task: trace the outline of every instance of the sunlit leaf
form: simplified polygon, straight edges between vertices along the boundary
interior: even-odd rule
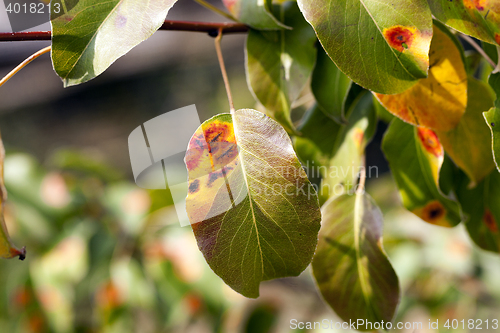
[[[366,194],[359,193],[354,195],[343,195],[333,200],[328,201],[322,208],[323,217],[318,246],[312,265],[314,276],[324,299],[344,321],[356,321],[360,319],[370,322],[390,322],[394,316],[399,300],[400,294],[398,278],[387,257],[382,247],[382,214],[372,199]],[[363,331],[369,330],[367,326],[361,325],[356,329]]]
[[[357,100],[351,105],[351,109],[348,112],[348,123],[344,126],[336,139],[335,145],[325,172],[322,187],[322,193],[326,192],[332,194],[340,194],[339,185],[340,185],[348,190],[353,188],[357,180],[359,173],[364,166],[364,156],[366,147],[375,133],[376,127],[376,113],[373,104],[371,94],[365,92],[358,96]]]
[[[311,88],[317,102],[323,112],[331,118],[338,122],[345,121],[345,102],[349,92],[352,82],[345,74],[341,72],[320,46],[318,53],[316,64],[312,75]]]
[[[459,206],[456,202],[444,196],[439,187],[439,175],[444,159],[444,151],[437,136],[432,130],[422,127],[415,127],[398,119],[394,119],[385,135],[382,147],[389,164],[397,185],[405,207],[425,221],[434,224],[448,227],[457,225],[461,220]]]
[[[403,120],[412,124],[439,130],[450,130],[457,126],[466,108],[467,102],[467,75],[464,64],[463,51],[456,38],[449,33],[446,28],[436,23],[430,50],[430,67],[428,77],[419,81],[412,87],[403,93],[395,95],[389,95],[375,94],[381,103],[389,111]]]
[[[292,26],[293,30],[270,31],[266,32],[250,30],[246,45],[246,68],[249,85],[256,98],[266,109],[269,115],[276,120],[290,132],[295,130],[290,118],[291,104],[299,95],[312,73],[316,57],[315,37],[314,32],[304,19],[295,3],[288,3],[280,7],[281,20],[286,24]]]
[[[90,80],[104,72],[111,64],[141,42],[148,38],[162,25],[169,10],[177,0],[154,0],[150,1],[134,0],[112,0],[108,1],[96,0],[79,0],[74,7],[63,15],[52,12],[52,60],[55,71],[62,79],[65,86],[76,85]],[[58,7],[52,6],[53,11]]]
[[[432,35],[432,22],[430,10],[425,0],[402,1],[344,0],[298,0],[299,6],[306,19],[314,28],[321,43],[328,54],[341,70],[355,82],[366,88],[379,93],[388,94],[399,93],[409,88],[420,78],[426,77],[429,64],[428,52]]]
[[[491,142],[491,134],[483,118],[483,112],[490,109],[493,105],[494,95],[490,88],[487,84],[469,77],[468,84],[468,103],[466,111],[456,128],[450,131],[445,132],[441,131],[435,131],[446,152],[452,159],[467,175],[470,179],[472,187],[476,184],[492,171],[495,167],[492,155]]]
[[[5,153],[3,143],[0,137],[0,258],[8,259],[16,257],[19,257],[20,260],[25,260],[26,252],[25,248],[19,249],[14,246],[11,240],[7,229],[5,223],[4,216],[5,202],[7,199],[7,192],[4,183],[4,165]]]
[[[473,189],[468,188],[468,180],[466,176],[461,177],[461,183],[457,192],[457,195],[462,205],[463,210],[467,217],[465,225],[473,241],[480,247],[486,250],[500,253],[500,173],[494,171],[489,175]]]
[[[483,114],[492,134],[492,147],[494,160],[498,170],[500,171],[500,73],[496,73],[491,75],[489,79],[489,83],[491,87],[496,91],[497,99],[495,103],[495,107],[484,113]]]
[[[233,16],[243,23],[250,26],[255,29],[264,30],[273,30],[285,28],[286,26],[274,17],[270,10],[272,5],[270,0],[221,0]]]
[[[433,14],[437,19],[449,26],[457,30],[482,40],[489,43],[495,43],[500,44],[500,7],[497,0],[457,0],[453,1],[433,0],[428,0]]]
[[[200,249],[211,268],[232,288],[245,296],[254,298],[259,296],[259,282],[285,276],[295,276],[301,273],[310,262],[316,246],[321,217],[317,196],[294,152],[288,135],[278,123],[258,111],[246,109],[236,111],[233,119],[229,114],[219,115],[203,123],[191,139],[186,156],[186,163],[189,174],[189,193],[186,201],[188,215]]]

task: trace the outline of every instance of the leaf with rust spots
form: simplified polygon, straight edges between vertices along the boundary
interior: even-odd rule
[[[453,1],[433,0],[429,0],[429,4],[434,15],[438,20],[455,29],[466,34],[492,44],[500,44],[500,2],[497,0],[457,0]]]
[[[0,258],[9,259],[16,257],[19,257],[20,260],[24,260],[26,256],[26,252],[25,248],[19,249],[13,245],[6,227],[4,217],[5,202],[7,199],[7,192],[4,183],[4,166],[5,152],[2,140],[0,139]]]
[[[428,78],[421,80],[415,85],[401,94],[391,95],[374,94],[383,106],[391,113],[405,121],[415,125],[422,126],[437,130],[450,130],[456,127],[465,111],[467,104],[467,74],[465,68],[462,48],[454,36],[450,34],[448,30],[440,24],[436,24],[430,50],[430,66]]]
[[[469,189],[469,181],[465,174],[461,173],[455,180],[458,185],[457,196],[467,217],[465,225],[472,240],[481,248],[493,252],[500,253],[500,204],[500,173],[494,171],[489,175],[473,189]]]
[[[259,1],[261,0],[223,0],[222,2],[235,18],[236,18],[241,22],[255,29],[262,30],[274,30],[288,28],[288,27],[273,16],[271,11],[272,7],[271,1],[267,0]]]
[[[392,173],[395,180],[405,208],[412,212],[428,223],[449,227],[457,225],[461,220],[459,204],[445,195],[441,190],[439,185],[441,168],[444,160],[444,151],[437,136],[432,130],[415,127],[395,118],[386,133],[382,145],[383,151],[388,161]]]
[[[489,83],[496,93],[497,97],[494,108],[491,108],[488,112],[484,112],[483,114],[487,124],[491,131],[492,135],[492,148],[494,160],[497,168],[500,173],[500,73],[490,75]]]
[[[236,111],[233,117],[228,114],[218,115],[206,121],[192,136],[185,159],[188,170],[189,184],[186,208],[199,248],[209,265],[231,288],[247,297],[258,298],[260,282],[276,278],[299,275],[310,263],[316,246],[321,217],[317,195],[295,154],[289,136],[277,122],[255,110],[244,109]]]
[[[484,120],[483,112],[488,110],[493,106],[494,94],[488,85],[473,78],[468,78],[468,103],[466,111],[456,128],[450,131],[436,131],[437,134],[446,152],[451,158],[468,176],[471,182],[470,186],[473,186],[479,182],[495,168],[492,152],[491,134]]]
[[[419,79],[427,77],[429,62],[429,49],[432,36],[432,16],[426,0],[403,1],[377,0],[296,0],[305,18],[313,27],[324,49],[341,71],[347,75],[351,80],[368,89],[383,94],[394,94],[403,92],[415,84]]]
[[[175,4],[177,0],[153,0],[149,1],[137,0],[79,0],[68,12],[63,15],[53,12],[51,14],[52,38],[52,47],[51,56],[54,69],[61,78],[65,87],[79,84],[90,80],[101,74],[115,61],[150,36],[161,27],[170,8]]]
[[[291,105],[299,96],[312,73],[316,57],[316,40],[313,29],[309,26],[302,16],[296,4],[291,2],[279,7],[279,16],[282,22],[293,27],[293,30],[283,30],[275,32],[269,31],[264,32],[253,30],[249,32],[245,48],[246,56],[246,73],[248,84],[254,96],[265,108],[267,114],[277,121],[290,133],[295,133],[295,128],[291,119]]]
[[[370,322],[390,322],[395,314],[400,297],[400,291],[398,278],[382,247],[382,214],[371,197],[366,194],[345,195],[329,200],[322,208],[323,221],[319,237],[318,248],[312,262],[313,273],[323,298],[344,321],[355,321],[361,318]],[[361,331],[370,331],[374,329],[361,325],[356,328]]]

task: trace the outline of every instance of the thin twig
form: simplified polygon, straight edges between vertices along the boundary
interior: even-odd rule
[[[234,106],[231,92],[227,73],[222,53],[221,46],[221,42],[222,36],[223,34],[222,29],[219,29],[217,37],[215,39],[215,46],[218,58],[219,63],[223,78],[225,87],[226,89],[230,110],[231,115],[234,115],[235,110]]]
[[[30,56],[10,72],[3,78],[0,81],[0,87],[4,84],[18,72],[28,64],[35,59],[51,50],[51,49],[50,45],[38,51]]]
[[[233,21],[237,22],[237,19],[230,14],[221,10],[218,8],[207,2],[203,0],[193,0],[196,2],[206,8],[220,15]]]
[[[211,36],[215,37],[220,29],[222,29],[224,34],[237,33],[248,33],[249,27],[240,23],[216,23],[206,22],[184,21],[178,21],[166,20],[160,28],[159,30],[178,31],[200,32],[207,33]],[[32,32],[22,32],[0,33],[0,42],[11,41],[40,41],[51,40],[51,31],[34,31]]]
[[[460,33],[459,36],[463,39],[467,41],[472,47],[484,57],[493,68],[496,68],[497,66],[485,52],[472,38],[467,35]]]

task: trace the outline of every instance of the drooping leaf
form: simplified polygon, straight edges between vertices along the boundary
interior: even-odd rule
[[[345,121],[345,104],[352,82],[345,74],[341,72],[320,46],[318,53],[316,64],[312,75],[311,88],[317,102],[322,111],[328,116],[338,122],[342,122]]]
[[[322,208],[323,217],[317,250],[312,262],[313,272],[323,298],[344,321],[356,321],[360,319],[373,323],[390,322],[394,316],[399,300],[400,294],[398,278],[387,257],[382,247],[382,214],[372,199],[366,194],[358,194],[352,195],[345,194],[333,200],[328,201]],[[368,327],[358,326],[356,330],[367,331]]]
[[[493,157],[498,170],[500,171],[500,73],[490,75],[489,83],[496,93],[497,99],[495,103],[495,107],[490,109],[488,112],[483,113],[485,120],[491,131],[492,135],[492,145]]]
[[[444,159],[444,151],[437,136],[432,130],[422,127],[415,127],[396,118],[392,121],[383,141],[382,148],[388,161],[404,205],[407,209],[428,223],[449,227],[457,225],[461,221],[460,210],[458,203],[446,197],[439,188],[439,175]]]
[[[447,131],[456,127],[465,111],[467,104],[467,74],[465,68],[462,48],[454,36],[442,25],[436,23],[430,50],[430,67],[428,77],[419,81],[412,87],[400,94],[392,95],[375,94],[383,106],[393,114],[405,121],[418,126],[423,126],[433,129]]]
[[[446,152],[451,158],[468,176],[472,187],[479,182],[495,168],[492,153],[491,135],[483,117],[483,112],[490,109],[493,105],[494,95],[489,86],[485,83],[472,78],[468,78],[468,103],[466,111],[456,128],[450,131],[435,131]]]
[[[271,11],[272,5],[271,1],[267,0],[222,0],[227,9],[231,12],[231,14],[241,22],[255,29],[262,30],[276,30],[288,27],[274,17]]]
[[[19,249],[13,245],[11,240],[7,229],[5,224],[4,215],[5,202],[7,199],[7,192],[4,183],[4,166],[5,152],[2,140],[0,139],[0,258],[7,259],[17,257],[21,260],[25,260],[26,252],[25,248]]]
[[[299,6],[306,19],[314,28],[320,41],[327,53],[342,71],[355,82],[368,89],[379,93],[388,94],[400,93],[415,84],[418,79],[426,77],[429,64],[428,52],[432,35],[432,22],[430,8],[425,0],[402,1],[344,0],[298,0]]]
[[[104,72],[112,63],[143,41],[148,38],[162,25],[169,10],[177,0],[154,0],[150,1],[134,0],[112,0],[108,1],[96,0],[79,0],[74,7],[63,15],[51,13],[52,37],[52,49],[51,53],[53,66],[56,72],[62,79],[65,87],[79,84],[90,80]]]
[[[200,249],[211,268],[232,288],[245,296],[256,298],[259,294],[259,285],[261,281],[300,274],[310,262],[316,246],[321,217],[317,196],[294,152],[288,135],[278,123],[258,111],[246,109],[236,111],[234,117],[227,114],[219,115],[203,123],[191,139],[186,156],[189,178],[189,192],[186,202],[188,215]]]
[[[468,189],[468,184],[469,180],[462,174],[460,184],[457,193],[458,198],[467,217],[465,225],[469,234],[474,242],[483,249],[499,253],[500,251],[500,185],[500,173],[494,171],[489,175],[473,189]]]
[[[347,190],[352,189],[356,183],[359,173],[364,166],[364,155],[366,147],[375,133],[377,120],[376,112],[373,105],[371,94],[366,92],[358,96],[357,100],[351,105],[351,109],[348,112],[348,124],[344,126],[336,139],[334,149],[332,152],[329,162],[325,171],[322,186],[322,192],[341,194],[337,189],[341,185]]]
[[[433,15],[439,20],[449,26],[457,30],[489,43],[495,43],[500,44],[500,7],[497,0],[457,0],[453,1],[433,0],[428,0]]]
[[[279,8],[282,21],[293,28],[293,30],[270,31],[266,32],[250,30],[246,44],[246,65],[247,79],[251,90],[256,98],[266,109],[269,115],[276,120],[290,132],[295,131],[290,116],[292,102],[297,98],[311,75],[316,57],[315,37],[314,32],[304,19],[295,3],[287,3]]]

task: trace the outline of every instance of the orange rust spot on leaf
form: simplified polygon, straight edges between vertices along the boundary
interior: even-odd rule
[[[486,0],[474,0],[474,5],[476,9],[480,11],[484,11],[485,10],[485,6]]]
[[[364,133],[362,129],[357,128],[353,131],[355,131],[353,137],[354,143],[355,141],[356,146],[360,147],[362,143],[364,137]]]
[[[410,27],[406,27],[399,25],[389,28],[383,29],[383,34],[390,46],[394,48],[400,52],[402,52],[406,49],[410,48],[415,38],[416,28]]]
[[[444,206],[438,201],[432,201],[422,208],[415,210],[414,213],[422,219],[427,222],[432,224],[441,225],[447,225],[448,223],[442,219],[446,216],[446,210]]]
[[[499,33],[495,33],[495,39],[496,43],[500,45],[500,35]]]
[[[438,137],[437,136],[434,131],[423,127],[420,127],[417,129],[418,137],[425,149],[430,153],[437,157],[442,157],[444,153]]]
[[[489,209],[487,209],[484,214],[483,219],[483,221],[490,231],[494,233],[498,232],[498,227],[494,217]]]
[[[463,0],[463,3],[466,8],[471,9],[475,8],[475,4],[474,4],[473,0]]]

